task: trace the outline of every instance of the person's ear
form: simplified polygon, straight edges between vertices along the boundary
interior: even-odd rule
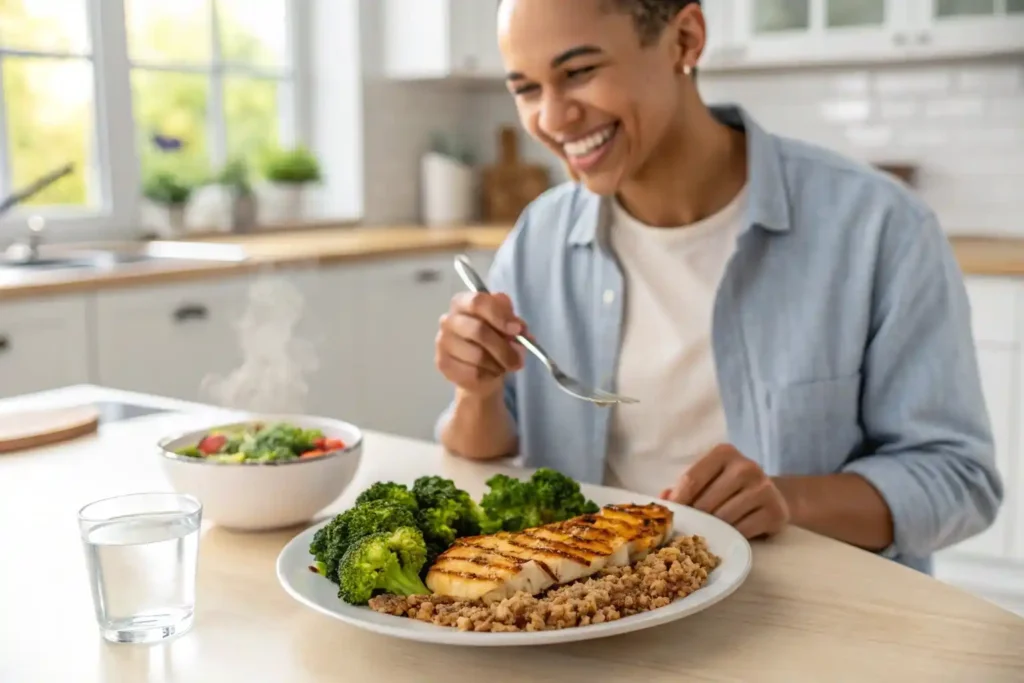
[[[706,44],[706,22],[699,2],[692,2],[684,7],[671,19],[667,28],[671,36],[673,43],[676,68],[679,73],[689,76],[694,71]]]

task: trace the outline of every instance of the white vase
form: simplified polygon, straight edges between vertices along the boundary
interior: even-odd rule
[[[209,233],[214,232],[224,233],[232,231],[233,207],[233,198],[231,190],[227,186],[216,184],[210,184],[202,187],[193,192],[185,212],[185,228],[188,233]]]
[[[186,232],[185,225],[185,219],[186,205],[170,205],[160,204],[144,198],[141,204],[141,221],[144,229],[162,239],[173,239],[181,237]]]
[[[257,187],[259,220],[260,225],[273,227],[283,224],[296,223],[306,217],[306,183],[282,183],[268,182]]]
[[[466,224],[472,220],[474,207],[474,175],[473,168],[447,156],[432,152],[423,156],[421,160],[421,186],[423,221],[427,226],[449,226]]]

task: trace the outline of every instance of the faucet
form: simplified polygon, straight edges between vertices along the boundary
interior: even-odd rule
[[[74,163],[69,163],[41,177],[22,190],[14,193],[0,202],[0,218],[19,204],[34,196],[51,185],[74,171]],[[28,221],[28,235],[24,242],[15,242],[5,252],[6,257],[14,260],[27,261],[36,261],[39,256],[39,248],[42,241],[45,225],[45,220],[40,216],[31,216]]]

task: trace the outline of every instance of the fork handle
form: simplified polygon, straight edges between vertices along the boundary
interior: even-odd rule
[[[484,281],[472,266],[469,258],[465,255],[457,255],[454,260],[454,266],[457,273],[467,287],[472,291],[486,294],[490,293]],[[550,370],[554,371],[555,365],[546,352],[535,342],[522,335],[518,335],[514,338],[534,355]]]

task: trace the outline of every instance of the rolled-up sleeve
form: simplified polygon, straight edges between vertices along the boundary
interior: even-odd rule
[[[527,213],[524,211],[513,230],[503,242],[496,253],[486,279],[488,287],[492,292],[508,294],[515,303],[515,253],[519,235],[526,225]],[[516,393],[513,373],[505,376],[504,395],[505,403],[514,422],[518,423]],[[434,439],[439,442],[442,430],[450,418],[455,405],[451,402],[441,414],[435,424]]]
[[[971,325],[970,309],[961,273],[948,240],[931,215],[891,221],[881,239],[876,271],[872,324],[864,364],[862,416],[867,439],[874,446],[866,456],[848,463],[843,470],[865,477],[888,503],[894,522],[894,544],[882,554],[923,557],[979,533],[992,524],[1003,499],[1003,484],[996,468],[993,439],[984,401]]]

